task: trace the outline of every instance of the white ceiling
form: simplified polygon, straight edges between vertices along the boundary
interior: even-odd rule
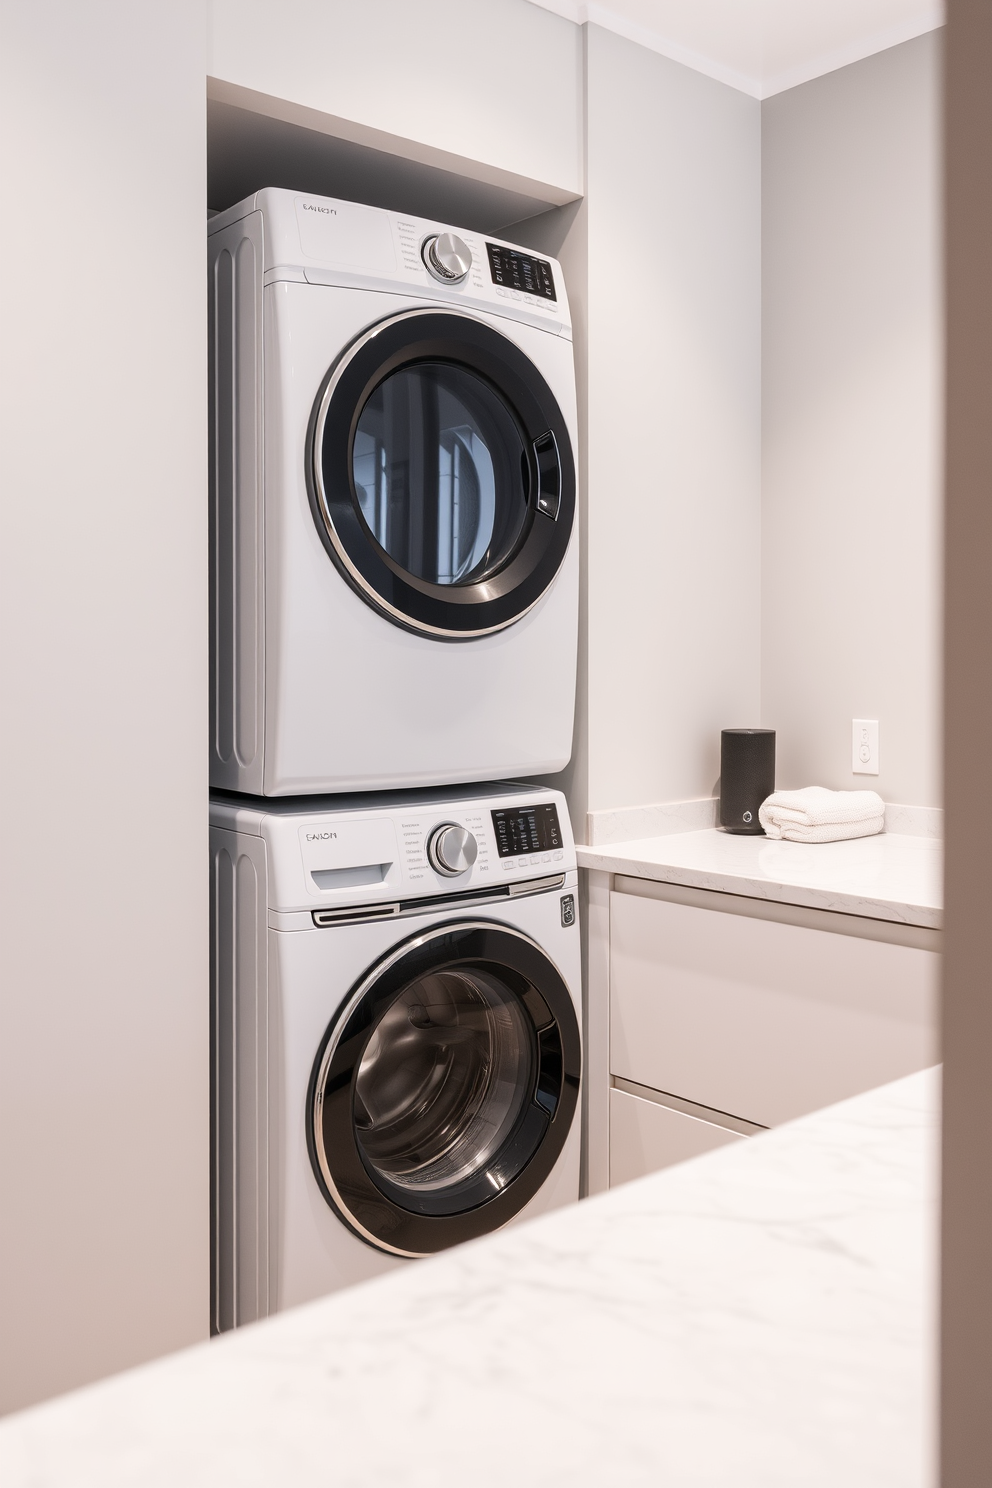
[[[943,0],[606,0],[534,0],[539,5],[579,24],[590,21],[761,99],[933,29],[943,23]]]

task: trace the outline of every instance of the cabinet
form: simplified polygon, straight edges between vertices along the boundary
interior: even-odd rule
[[[888,1082],[936,1062],[940,932],[600,873],[589,873],[588,1080],[588,1190],[630,1179]]]
[[[636,1094],[615,1084],[609,1090],[610,1146],[609,1184],[614,1186],[701,1154],[716,1147],[744,1139],[744,1134],[700,1117],[676,1109],[645,1092]]]

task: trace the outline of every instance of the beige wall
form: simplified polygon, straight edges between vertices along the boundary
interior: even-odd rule
[[[778,729],[778,783],[782,786],[876,787],[885,799],[919,805],[940,805],[941,461],[940,32],[914,40],[769,99],[762,106],[763,296],[762,723]],[[879,719],[881,772],[877,778],[851,774],[851,719]]]
[[[577,192],[582,190],[581,28],[524,0],[460,0],[457,11],[445,16],[431,0],[365,0],[351,4],[306,0],[209,0],[208,73],[212,76]]]
[[[2,890],[0,902],[0,1410],[14,1408],[205,1336],[208,1329],[205,378],[203,13],[197,0],[91,4],[4,5],[0,25],[0,125],[6,148],[0,226],[5,253],[0,451],[3,747]]]

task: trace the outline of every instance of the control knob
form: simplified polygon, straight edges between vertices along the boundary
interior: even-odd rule
[[[470,870],[476,861],[478,854],[478,845],[475,836],[468,830],[454,823],[443,823],[434,828],[428,842],[428,859],[434,870],[445,877],[455,877]]]
[[[460,237],[451,233],[430,236],[423,242],[422,255],[426,267],[433,277],[443,283],[458,283],[466,277],[472,264],[472,255],[470,249]]]

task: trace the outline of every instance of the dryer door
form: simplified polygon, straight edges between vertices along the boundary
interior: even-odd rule
[[[360,336],[327,374],[311,416],[307,467],[311,501],[321,538],[338,569],[366,602],[399,626],[443,640],[469,639],[504,629],[532,608],[551,585],[567,551],[576,509],[574,461],[565,421],[550,388],[528,357],[506,337],[464,312],[416,310],[387,319]]]
[[[362,979],[324,1035],[310,1078],[307,1127],[311,1161],[322,1194],[348,1226],[371,1245],[401,1256],[423,1256],[498,1228],[516,1215],[539,1190],[561,1153],[576,1110],[580,1071],[580,1036],[573,1001],[559,972],[541,949],[525,935],[494,923],[464,921],[434,928],[401,944]]]

